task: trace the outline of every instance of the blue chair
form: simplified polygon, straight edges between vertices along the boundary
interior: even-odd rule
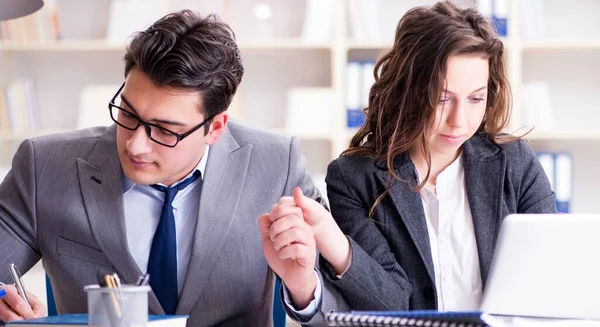
[[[57,315],[57,313],[55,301],[54,297],[51,283],[49,278],[46,274],[46,289],[47,293],[46,293],[48,309],[48,315],[51,316]]]
[[[276,280],[273,310],[273,315],[274,327],[285,327],[286,323],[286,314],[283,308],[280,295],[280,291],[281,285],[280,280],[277,276]],[[56,306],[51,283],[49,278],[46,274],[46,282],[48,313],[49,316],[57,315]]]
[[[273,319],[274,327],[286,327],[286,314],[283,307],[281,298],[280,294],[281,284],[280,278],[276,276],[276,281],[274,294],[273,311]]]

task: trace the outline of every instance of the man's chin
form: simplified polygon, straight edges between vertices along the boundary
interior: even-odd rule
[[[151,171],[147,170],[138,169],[130,167],[126,167],[128,168],[124,168],[124,173],[127,178],[133,182],[140,185],[149,185],[158,183],[159,179],[156,173],[152,173]]]

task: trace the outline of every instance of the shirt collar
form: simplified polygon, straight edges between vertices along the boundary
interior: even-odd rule
[[[448,167],[438,174],[437,181],[438,185],[440,182],[444,183],[448,182],[450,180],[457,180],[458,177],[461,170],[463,166],[463,157],[462,152]]]
[[[195,169],[193,170],[187,175],[172,185],[175,185],[189,177],[193,174],[195,170],[199,170],[201,174],[201,178],[204,178],[210,146],[208,144],[205,148],[204,153],[201,158]],[[123,179],[123,193],[126,193],[136,186],[137,184],[129,179],[124,173],[122,173]],[[160,186],[164,184],[159,183]]]
[[[442,180],[443,182],[457,178],[458,175],[463,166],[463,153],[461,153],[451,164],[438,174],[437,179],[437,183],[438,185]],[[420,183],[422,182],[422,178],[419,172],[415,166],[415,171],[417,175],[418,181]]]

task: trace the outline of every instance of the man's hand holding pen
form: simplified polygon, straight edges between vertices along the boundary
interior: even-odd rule
[[[13,271],[11,266],[11,276],[14,272],[13,279],[16,285],[4,285],[0,286],[5,290],[6,294],[3,298],[0,299],[0,320],[7,321],[37,318],[47,316],[47,310],[37,297],[31,293],[26,291],[22,282],[19,270]],[[23,294],[20,294],[18,289],[22,290]]]

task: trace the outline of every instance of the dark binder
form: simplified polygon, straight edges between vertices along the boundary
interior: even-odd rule
[[[374,312],[364,311],[342,312],[332,312],[327,315],[326,319],[328,326],[364,326],[369,327],[373,326],[380,327],[392,326],[409,327],[417,326],[420,327],[490,327],[482,319],[482,312],[442,312],[431,310],[426,310],[422,311],[382,311]]]

